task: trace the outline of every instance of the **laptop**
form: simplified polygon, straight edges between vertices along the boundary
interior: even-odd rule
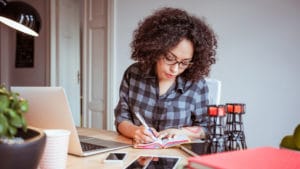
[[[114,141],[101,139],[87,136],[79,136],[74,123],[72,115],[64,89],[61,87],[11,87],[11,90],[20,94],[20,96],[28,100],[29,105],[29,109],[25,116],[28,125],[39,128],[44,129],[65,129],[71,131],[69,142],[69,146],[68,153],[79,156],[87,156],[95,154],[128,147],[133,145]]]

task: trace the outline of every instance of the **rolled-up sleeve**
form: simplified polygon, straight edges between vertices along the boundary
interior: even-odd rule
[[[130,121],[132,121],[132,117],[129,110],[129,74],[127,70],[124,74],[120,87],[119,94],[119,101],[114,111],[115,115],[115,124],[117,130],[117,128],[119,123],[120,123],[125,120]]]
[[[194,97],[195,101],[194,106],[195,104],[195,110],[193,113],[194,118],[193,122],[193,126],[201,126],[205,132],[207,132],[208,118],[207,113],[208,95],[208,87],[205,81],[202,81],[202,83],[199,83],[199,90],[195,94],[199,96]]]

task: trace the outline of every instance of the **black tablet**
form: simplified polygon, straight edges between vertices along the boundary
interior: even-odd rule
[[[203,141],[199,141],[197,142],[193,142],[180,145],[180,148],[187,153],[192,156],[195,156],[207,154],[205,150],[206,150],[206,143]]]
[[[174,156],[157,156],[146,155],[142,156],[139,156],[127,166],[123,169],[175,169],[178,164],[180,160],[180,157]]]
[[[109,153],[109,155],[104,159],[104,163],[121,163],[123,162],[127,155],[128,154],[124,152],[123,154],[122,152],[116,153],[113,152]]]

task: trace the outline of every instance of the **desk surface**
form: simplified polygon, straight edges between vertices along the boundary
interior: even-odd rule
[[[135,149],[131,147],[129,147],[127,148],[111,151],[110,152],[128,152],[127,157],[124,162],[123,164],[107,164],[103,163],[103,161],[108,154],[109,152],[94,155],[86,157],[79,157],[71,155],[68,155],[67,168],[68,169],[81,169],[85,168],[92,169],[100,169],[104,168],[115,169],[120,169],[126,166],[127,165],[138,156],[141,155],[158,155],[177,156],[181,157],[179,168],[187,163],[187,158],[190,156],[178,148],[158,149],[153,150],[147,149]],[[84,135],[96,137],[109,140],[114,140],[131,144],[131,139],[126,138],[113,131],[109,131],[98,129],[93,129],[79,128],[78,131],[80,135]]]

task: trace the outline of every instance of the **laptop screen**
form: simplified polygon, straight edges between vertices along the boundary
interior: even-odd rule
[[[89,155],[114,149],[131,146],[132,145],[122,143],[113,145],[107,145],[104,143],[112,141],[103,141],[102,143],[98,143],[99,147],[104,147],[100,152],[100,148],[96,153],[89,151],[88,153],[84,153],[82,150],[78,135],[69,105],[64,89],[61,87],[11,87],[11,90],[20,94],[20,96],[27,100],[29,105],[29,109],[27,113],[25,113],[25,118],[28,125],[39,128],[46,129],[65,129],[71,132],[69,144],[69,153],[81,156]]]

